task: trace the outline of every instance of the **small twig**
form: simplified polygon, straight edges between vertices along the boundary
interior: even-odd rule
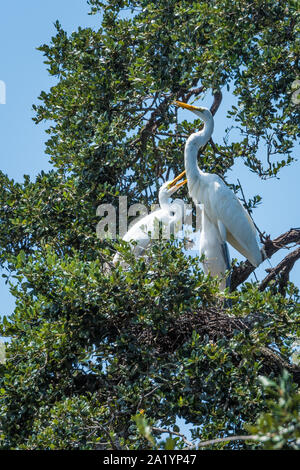
[[[205,88],[204,86],[200,86],[200,87],[193,89],[192,89],[187,93],[185,95],[181,95],[181,97],[182,101],[187,102],[190,98],[192,95],[197,96],[205,90]],[[198,82],[198,79],[197,80]]]
[[[246,200],[242,186],[239,179],[237,179],[241,192],[242,196],[242,199],[246,207],[248,213],[256,229],[260,235],[261,240],[264,235],[263,234],[258,227],[254,221],[249,210],[248,204]]]
[[[120,447],[119,443],[114,442],[109,432],[99,423],[97,423],[98,428],[100,428],[107,436],[110,442],[113,449],[116,450],[122,450],[121,445]]]
[[[214,142],[212,138],[210,138],[209,142],[211,145],[211,146],[215,153],[217,153],[217,154],[222,156],[226,158],[230,158],[230,156],[219,150]]]
[[[206,441],[201,442],[196,446],[199,447],[203,447],[211,445],[218,443],[231,441],[244,440],[259,440],[259,437],[256,435],[252,435],[244,436],[246,435],[241,435],[239,436],[230,436],[222,438],[218,438]]]
[[[155,387],[146,394],[144,396],[143,394],[139,401],[136,409],[136,414],[140,408],[142,403],[145,398],[149,396],[156,391],[159,387],[159,385],[158,385]]]
[[[152,430],[155,432],[163,433],[167,433],[171,435],[175,435],[181,438],[189,448],[196,448],[195,444],[194,444],[186,439],[186,437],[182,434],[178,432],[172,431],[168,429],[165,429],[157,427],[152,427]]]
[[[176,138],[177,140],[177,138],[186,139],[188,138],[188,135],[179,134],[175,133],[161,132],[161,131],[157,134],[159,135]],[[156,136],[157,138],[157,135]]]

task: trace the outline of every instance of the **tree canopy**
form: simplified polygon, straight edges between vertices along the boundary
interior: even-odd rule
[[[127,196],[129,204],[142,203],[149,207],[156,202],[160,184],[183,170],[183,150],[187,136],[202,124],[200,120],[179,122],[173,100],[192,101],[205,95],[211,98],[211,113],[222,112],[222,90],[231,90],[239,102],[228,112],[240,137],[215,143],[212,138],[201,154],[202,167],[227,179],[227,170],[239,159],[262,179],[279,177],[281,168],[293,164],[295,143],[299,135],[299,105],[292,99],[293,85],[299,76],[299,14],[296,0],[209,0],[142,0],[89,0],[91,14],[98,15],[100,29],[80,28],[68,36],[58,21],[52,42],[39,47],[49,71],[57,80],[56,85],[40,94],[38,105],[34,105],[36,123],[49,122],[46,152],[54,168],[48,173],[42,172],[33,182],[27,177],[19,184],[0,172],[0,260],[17,303],[13,316],[2,318],[0,334],[10,338],[5,354],[0,349],[0,446],[5,449],[155,449],[162,448],[247,449],[300,448],[299,396],[300,370],[294,349],[299,333],[299,288],[289,281],[289,273],[300,256],[300,230],[289,227],[275,238],[261,232],[261,240],[269,257],[284,247],[292,248],[262,281],[249,282],[248,277],[254,269],[248,261],[232,267],[232,309],[226,309],[216,279],[204,275],[199,260],[188,256],[175,240],[153,242],[149,260],[135,260],[126,246],[121,248],[129,268],[110,265],[119,241],[97,238],[97,207],[102,204],[118,205],[118,196]],[[178,425],[178,418],[184,419],[191,430],[191,440]],[[243,203],[253,215],[259,198],[255,197]],[[241,196],[242,187],[230,185]],[[188,202],[188,194],[182,190],[181,196]]]

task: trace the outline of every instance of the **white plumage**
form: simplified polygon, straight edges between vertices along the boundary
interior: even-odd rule
[[[177,106],[189,109],[204,121],[204,128],[200,131],[192,134],[187,140],[185,147],[185,169],[189,193],[195,204],[203,204],[205,213],[217,232],[222,244],[223,257],[225,255],[226,267],[229,270],[230,264],[226,242],[227,241],[256,267],[262,262],[262,255],[257,241],[256,230],[252,221],[249,215],[236,196],[226,185],[218,175],[204,172],[198,167],[197,158],[199,149],[205,145],[209,140],[212,134],[214,126],[213,116],[207,108],[200,108],[176,101]],[[173,180],[173,184],[178,181],[182,174]],[[219,263],[221,267],[223,262],[220,257]]]
[[[201,212],[200,236],[199,243],[199,252],[200,256],[204,255],[204,259],[202,263],[204,272],[213,276],[217,276],[220,280],[220,289],[224,290],[226,286],[226,282],[225,273],[227,269],[226,260],[223,249],[221,237],[217,228],[210,220],[206,213],[203,204],[197,206]]]
[[[184,202],[180,199],[176,199],[172,202],[169,202],[169,198],[184,184],[184,182],[171,187],[172,182],[166,182],[161,187],[159,191],[159,197],[160,208],[152,212],[135,223],[128,231],[123,238],[123,240],[131,244],[131,248],[136,258],[143,256],[145,256],[147,248],[150,246],[151,240],[159,238],[160,233],[162,234],[163,238],[168,239],[172,233],[175,236],[182,227],[184,211]],[[122,256],[120,253],[116,253],[113,259],[114,266],[121,260]]]

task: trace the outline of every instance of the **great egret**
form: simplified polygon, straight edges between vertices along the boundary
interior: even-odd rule
[[[152,212],[135,223],[128,231],[123,238],[124,241],[131,243],[131,248],[136,258],[140,257],[145,255],[145,251],[149,247],[151,240],[159,237],[159,231],[161,230],[164,237],[168,238],[172,234],[174,235],[181,229],[182,225],[184,210],[184,202],[180,199],[176,199],[172,202],[169,202],[169,199],[187,180],[176,184],[171,181],[165,182],[160,188],[158,197],[160,206],[160,208]],[[116,265],[121,260],[122,256],[120,253],[116,253],[113,259],[113,264]]]
[[[212,276],[216,276],[220,278],[220,290],[224,290],[226,286],[229,287],[229,278],[225,279],[225,273],[228,268],[227,261],[229,255],[225,256],[223,245],[218,228],[211,222],[204,209],[204,204],[199,204],[198,208],[200,212],[201,221],[200,225],[200,229],[199,252],[200,256],[204,255],[204,259],[202,263],[204,272]]]
[[[258,245],[255,227],[249,215],[236,196],[226,185],[218,175],[206,173],[198,167],[197,158],[199,149],[205,145],[209,140],[212,134],[214,126],[213,116],[207,108],[193,106],[182,102],[176,101],[176,105],[190,110],[203,120],[205,126],[201,131],[191,134],[187,140],[185,147],[185,169],[189,193],[195,204],[203,204],[205,212],[218,231],[222,242],[223,250],[226,261],[227,269],[231,268],[226,241],[227,241],[240,253],[248,259],[253,266],[257,267],[262,261],[262,254]],[[182,178],[183,173],[173,180],[174,184]]]

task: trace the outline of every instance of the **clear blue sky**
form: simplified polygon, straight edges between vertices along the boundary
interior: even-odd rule
[[[0,169],[10,177],[21,182],[24,174],[28,174],[33,178],[42,170],[46,171],[50,169],[48,158],[44,153],[44,143],[47,139],[45,132],[47,125],[41,124],[37,125],[32,121],[33,113],[32,104],[39,102],[37,98],[42,90],[47,90],[56,83],[48,74],[43,59],[43,54],[35,49],[42,44],[48,43],[55,34],[54,22],[58,19],[69,34],[80,26],[99,27],[99,17],[87,15],[90,9],[85,0],[53,0],[49,1],[31,0],[13,2],[2,2],[1,6],[0,29],[0,79],[6,83],[6,105],[0,104]],[[0,278],[0,290],[1,302],[0,315],[12,313],[14,306],[14,301],[8,290],[2,278]]]
[[[0,104],[0,140],[1,170],[16,181],[22,181],[24,174],[28,174],[33,178],[42,170],[47,171],[50,167],[47,157],[44,153],[44,143],[48,136],[44,132],[47,124],[35,125],[32,120],[33,115],[32,104],[36,103],[41,90],[48,90],[55,82],[47,73],[42,53],[36,50],[39,45],[50,42],[51,37],[55,34],[54,22],[58,19],[69,34],[79,26],[98,27],[100,22],[99,16],[88,16],[89,7],[84,0],[52,0],[48,2],[37,0],[28,0],[23,2],[2,2],[0,25],[0,79],[6,83],[7,93],[5,106]],[[299,185],[300,163],[298,162],[293,166],[282,171],[280,180],[261,181],[241,164],[237,164],[228,175],[228,180],[233,183],[240,179],[247,198],[259,193],[263,198],[263,204],[255,211],[254,218],[259,228],[274,237],[293,227],[300,226],[299,213]],[[232,96],[226,92],[222,105],[217,114],[214,135],[215,141],[221,142],[229,123],[225,118],[226,112],[232,102]],[[12,313],[14,302],[1,277],[0,282],[1,308],[0,314]],[[292,273],[291,278],[296,284],[300,285],[300,261]],[[264,275],[264,269],[270,265],[266,262],[256,272],[261,279]],[[271,259],[273,265],[281,259],[282,253]],[[202,104],[210,105],[212,97],[208,96]],[[231,250],[232,257],[237,255]]]

